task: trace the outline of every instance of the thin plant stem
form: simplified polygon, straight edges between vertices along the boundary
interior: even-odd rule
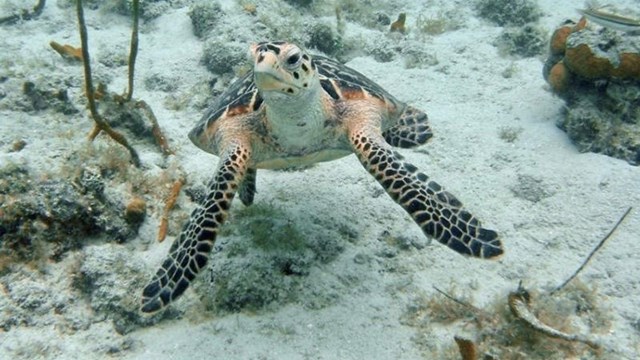
[[[134,87],[134,81],[135,63],[137,55],[138,49],[138,39],[139,17],[139,0],[133,0],[132,4],[133,20],[133,26],[131,38],[131,42],[128,68],[129,66],[128,83],[128,92],[126,96],[126,101],[130,101],[132,98]]]
[[[110,137],[123,146],[130,152],[132,162],[136,167],[140,167],[140,160],[138,155],[134,148],[130,145],[124,136],[111,128],[109,124],[101,117],[97,110],[94,96],[94,92],[88,47],[88,38],[83,9],[82,0],[76,0],[77,11],[83,58],[85,85],[85,93],[87,97],[90,111],[92,117],[101,131],[105,131]],[[98,132],[94,129],[90,135],[95,138]]]

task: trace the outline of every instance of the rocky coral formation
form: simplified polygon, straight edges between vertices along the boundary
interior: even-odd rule
[[[604,28],[593,29],[586,26],[586,22],[583,18],[578,24],[569,21],[555,30],[550,41],[550,55],[545,64],[543,74],[553,91],[565,100],[567,104],[565,115],[558,124],[582,151],[592,151],[623,159],[634,165],[640,165],[640,36]]]
[[[83,167],[73,179],[49,179],[42,181],[34,180],[28,168],[14,163],[0,168],[0,257],[14,261],[41,261],[48,258],[56,260],[69,250],[81,247],[82,238],[104,234],[114,241],[123,242],[136,236],[140,222],[128,222],[125,217],[124,206],[119,199],[113,197],[105,192],[105,181],[101,169],[90,166]]]
[[[478,13],[480,16],[500,26],[521,26],[531,22],[535,22],[541,17],[542,13],[538,5],[535,1],[529,0],[479,0],[476,5]]]
[[[496,44],[503,53],[524,57],[532,57],[538,55],[543,51],[545,44],[545,40],[547,36],[546,32],[534,24],[527,24],[521,27],[517,27],[505,28],[501,35],[496,39]]]

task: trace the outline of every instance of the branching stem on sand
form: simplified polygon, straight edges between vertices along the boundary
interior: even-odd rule
[[[92,77],[88,47],[88,38],[83,9],[82,0],[76,0],[79,29],[81,40],[85,80],[85,93],[88,100],[90,113],[96,124],[96,128],[92,130],[89,136],[90,140],[94,139],[100,131],[105,131],[110,137],[123,146],[130,152],[132,162],[136,167],[140,167],[140,159],[135,149],[131,146],[123,135],[112,129],[110,125],[101,117],[97,110],[94,95],[94,89],[92,81]]]

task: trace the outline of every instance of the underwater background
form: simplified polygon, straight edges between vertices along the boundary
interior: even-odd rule
[[[640,241],[640,85],[640,1],[627,0],[606,6],[578,1],[525,0],[427,1],[268,1],[124,0],[82,1],[89,46],[82,49],[75,0],[2,0],[0,10],[0,359],[86,359],[90,358],[249,359],[635,359],[640,357]],[[194,146],[186,136],[209,106],[234,80],[251,69],[247,54],[251,42],[282,39],[336,59],[370,78],[399,99],[428,113],[434,136],[426,145],[397,152],[460,198],[466,208],[500,233],[506,254],[494,261],[464,258],[425,236],[406,213],[390,199],[353,156],[295,171],[260,171],[254,205],[246,207],[236,200],[215,244],[208,268],[171,307],[150,317],[139,312],[141,291],[162,261],[196,203],[202,200],[218,159]],[[94,94],[85,96],[84,49],[89,55]],[[95,101],[98,118],[110,126],[97,125],[89,105]],[[561,287],[584,263],[584,269]]]

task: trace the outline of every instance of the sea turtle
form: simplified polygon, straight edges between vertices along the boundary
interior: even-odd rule
[[[464,209],[460,201],[396,153],[391,147],[409,148],[424,144],[432,135],[425,113],[396,99],[378,85],[358,72],[329,58],[310,54],[295,44],[278,41],[254,43],[250,49],[254,69],[235,82],[218,98],[188,135],[193,143],[203,150],[219,156],[218,166],[208,186],[206,198],[192,213],[179,236],[172,245],[168,255],[151,281],[143,290],[141,312],[151,313],[161,309],[180,296],[206,265],[215,240],[236,192],[244,205],[250,205],[254,199],[257,169],[276,169],[298,167],[339,158],[355,153],[364,167],[382,186],[391,197],[408,212],[425,233],[459,253],[482,258],[492,258],[504,253],[497,232],[482,227],[480,221]]]

